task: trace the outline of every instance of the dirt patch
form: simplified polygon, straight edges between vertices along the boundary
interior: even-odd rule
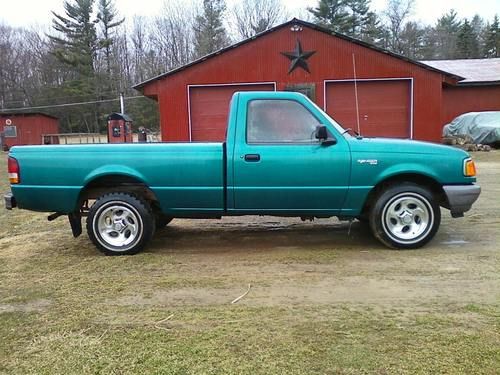
[[[14,303],[0,304],[0,313],[25,312],[39,312],[44,311],[53,303],[49,300],[43,299],[39,299],[41,300],[37,300],[21,303]]]
[[[253,306],[275,306],[299,304],[343,304],[350,303],[359,304],[382,305],[388,308],[404,305],[410,305],[423,300],[432,303],[438,301],[442,303],[458,302],[473,303],[493,303],[499,300],[498,282],[494,280],[444,280],[437,276],[424,277],[420,276],[410,277],[399,277],[390,279],[377,279],[358,276],[341,278],[325,278],[317,282],[298,285],[291,283],[277,283],[271,286],[265,286],[253,285],[248,295],[238,303]],[[143,305],[168,307],[190,305],[213,305],[230,304],[232,300],[242,294],[245,288],[183,288],[171,290],[156,291],[147,297],[139,295],[121,297],[108,303],[122,305]]]

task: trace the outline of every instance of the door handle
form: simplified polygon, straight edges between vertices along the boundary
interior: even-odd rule
[[[252,162],[256,162],[260,161],[260,155],[258,154],[246,154],[244,157],[245,161]]]

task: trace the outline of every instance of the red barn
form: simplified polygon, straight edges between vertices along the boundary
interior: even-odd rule
[[[59,120],[55,117],[41,113],[18,113],[14,114],[0,113],[0,122],[1,124],[0,131],[2,135],[1,149],[8,148],[17,145],[39,145],[44,143],[43,135],[48,134],[55,134],[59,132]]]
[[[135,88],[159,102],[162,141],[219,141],[224,139],[229,101],[234,91],[259,90],[281,90],[298,91],[307,95],[346,128],[359,129],[362,134],[439,141],[442,127],[443,87],[454,87],[463,77],[390,52],[364,42],[341,35],[307,22],[295,19],[179,68],[138,84]]]
[[[492,58],[488,59],[468,59],[448,60],[426,61],[424,63],[443,70],[465,77],[465,79],[460,81],[457,85],[446,85],[443,89],[443,99],[442,122],[445,125],[459,115],[467,112],[486,111],[500,111],[500,58]]]

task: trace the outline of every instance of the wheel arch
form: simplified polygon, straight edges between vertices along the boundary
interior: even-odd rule
[[[95,199],[104,194],[111,192],[125,192],[134,194],[149,202],[154,207],[159,207],[159,201],[156,195],[145,182],[144,179],[137,175],[124,172],[108,172],[106,173],[98,173],[87,179],[86,178],[86,183],[80,192],[78,203],[79,207],[87,200]]]
[[[415,183],[416,185],[428,188],[436,198],[438,205],[446,207],[448,206],[446,195],[440,183],[435,178],[423,173],[412,172],[410,173],[401,173],[388,176],[380,181],[372,188],[367,197],[362,208],[361,215],[367,215],[380,192],[390,186],[407,182],[408,183]]]

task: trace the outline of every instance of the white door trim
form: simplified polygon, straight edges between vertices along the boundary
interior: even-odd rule
[[[187,96],[188,114],[189,136],[189,141],[192,142],[192,124],[191,109],[191,105],[190,92],[191,88],[210,87],[216,87],[237,86],[241,86],[264,85],[274,85],[274,91],[276,91],[277,86],[276,81],[271,81],[269,82],[248,82],[232,83],[210,84],[187,84]]]
[[[374,78],[350,79],[330,79],[324,80],[323,85],[323,97],[324,103],[323,108],[326,113],[327,109],[327,90],[326,92],[327,83],[344,82],[351,82],[358,81],[356,82],[377,81],[409,81],[410,83],[410,130],[410,139],[413,139],[414,133],[414,77],[396,77],[394,78]]]

